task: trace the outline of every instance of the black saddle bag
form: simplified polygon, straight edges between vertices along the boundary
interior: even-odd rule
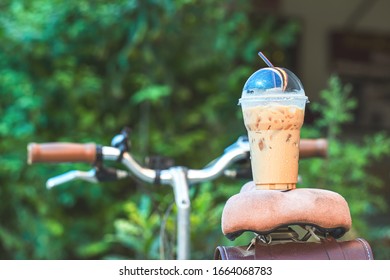
[[[354,240],[346,241],[337,241],[333,238],[328,238],[326,239],[322,239],[321,242],[290,242],[271,245],[260,242],[256,242],[251,246],[218,246],[215,251],[214,258],[216,260],[373,260],[374,258],[371,248],[368,242],[362,238],[358,238]]]

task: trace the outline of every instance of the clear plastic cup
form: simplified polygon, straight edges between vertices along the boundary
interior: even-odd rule
[[[298,180],[298,166],[299,154],[300,132],[304,119],[304,114],[305,106],[308,100],[301,83],[297,76],[287,69],[275,67],[267,67],[259,70],[252,74],[244,85],[242,96],[239,100],[243,113],[244,121],[248,134],[250,146],[251,162],[253,178],[256,185],[257,189],[264,189],[285,190],[294,189]]]

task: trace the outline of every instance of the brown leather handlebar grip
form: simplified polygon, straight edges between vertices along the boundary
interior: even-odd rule
[[[320,138],[318,139],[301,139],[300,144],[300,158],[319,157],[327,157],[328,143],[326,139]]]
[[[95,162],[96,158],[96,144],[92,143],[81,144],[77,143],[71,143],[61,142],[59,143],[30,143],[27,148],[28,152],[28,163],[30,164],[38,162],[49,162],[53,163],[68,162],[84,162],[91,163]]]

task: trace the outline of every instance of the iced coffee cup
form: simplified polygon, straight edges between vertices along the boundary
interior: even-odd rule
[[[267,67],[259,70],[252,74],[244,85],[242,96],[239,101],[242,108],[244,121],[248,134],[250,146],[251,163],[253,178],[257,189],[287,190],[295,188],[298,178],[298,166],[299,154],[300,132],[304,119],[305,104],[307,103],[308,99],[305,95],[303,87],[297,76],[287,69],[276,67]]]

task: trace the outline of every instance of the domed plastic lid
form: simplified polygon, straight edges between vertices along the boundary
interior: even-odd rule
[[[246,82],[244,86],[241,98],[239,100],[239,104],[242,105],[270,104],[270,102],[276,101],[280,103],[291,104],[295,104],[303,108],[308,99],[304,91],[302,84],[297,76],[289,70],[284,68],[276,67],[270,62],[262,52],[258,52],[259,55],[267,65],[268,67],[259,70],[252,74]]]
[[[288,96],[292,97],[305,96],[305,93],[302,84],[296,75],[288,69],[276,67],[267,67],[259,70],[252,74],[246,82],[244,86],[242,94],[242,98],[262,97],[278,95]]]

